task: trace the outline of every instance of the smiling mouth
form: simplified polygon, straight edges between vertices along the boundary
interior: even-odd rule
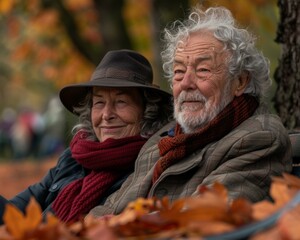
[[[102,133],[105,134],[110,134],[110,135],[118,133],[120,130],[121,126],[114,126],[112,127],[100,127]]]
[[[125,126],[121,125],[119,126],[99,126],[100,129],[103,129],[106,130],[104,129],[108,130],[112,130],[122,128]]]
[[[183,101],[182,103],[181,101],[180,108],[182,110],[189,110],[193,111],[203,108],[204,104],[204,102],[202,101]]]

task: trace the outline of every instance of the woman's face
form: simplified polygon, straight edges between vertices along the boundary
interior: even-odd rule
[[[92,125],[95,133],[99,141],[102,142],[109,138],[117,139],[141,134],[140,133],[141,127],[141,121],[143,116],[144,108],[143,100],[141,95],[137,88],[120,88],[98,87],[93,88],[92,104],[91,115]]]

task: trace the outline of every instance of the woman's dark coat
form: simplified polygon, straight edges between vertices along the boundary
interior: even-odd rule
[[[30,186],[25,190],[17,195],[13,199],[7,200],[0,195],[0,211],[1,217],[0,222],[2,225],[2,218],[4,211],[6,203],[11,203],[18,207],[24,213],[31,197],[34,197],[41,207],[44,215],[48,212],[53,212],[51,207],[52,203],[55,199],[62,188],[63,188],[68,184],[76,180],[77,179],[82,178],[88,174],[88,170],[83,168],[76,160],[72,158],[70,149],[68,147],[61,155],[56,166],[50,169],[43,179],[39,182],[35,184]],[[118,181],[110,188],[102,199],[99,199],[99,205],[102,205],[110,194],[120,188],[121,185],[127,177],[129,173],[128,173]]]

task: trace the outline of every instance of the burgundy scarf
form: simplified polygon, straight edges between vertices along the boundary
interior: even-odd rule
[[[85,168],[91,170],[89,174],[83,178],[74,181],[67,185],[58,195],[52,205],[52,208],[57,216],[63,221],[66,222],[77,221],[82,216],[87,213],[98,204],[101,198],[110,187],[120,178],[130,170],[134,169],[134,163],[139,152],[139,151],[146,141],[146,139],[139,136],[135,136],[118,139],[108,139],[103,142],[97,142],[86,140],[86,134],[82,132],[78,132],[73,138],[70,145],[72,156],[75,160]]]
[[[258,103],[255,97],[245,94],[243,96],[237,97],[229,104],[208,124],[194,133],[188,134],[182,133],[181,127],[177,124],[175,128],[175,136],[169,136],[160,140],[158,144],[161,158],[158,160],[153,173],[152,183],[153,184],[166,169],[186,156],[212,142],[220,139],[252,115],[258,106]]]

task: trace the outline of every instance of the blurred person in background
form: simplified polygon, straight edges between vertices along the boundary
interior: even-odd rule
[[[94,207],[105,202],[106,198],[120,187],[129,174],[133,171],[136,157],[147,139],[151,136],[172,118],[172,110],[171,95],[153,84],[153,72],[149,61],[139,53],[129,50],[115,50],[107,53],[93,73],[89,82],[66,86],[60,92],[60,100],[67,109],[78,116],[79,122],[72,130],[74,135],[69,147],[61,155],[56,166],[50,170],[40,182],[31,186],[10,200],[0,197],[0,211],[5,209],[5,204],[9,203],[24,211],[31,197],[35,198],[40,205],[44,214],[51,211],[61,220],[65,222],[77,221]]]
[[[229,200],[241,197],[255,202],[268,198],[272,176],[277,176],[292,170],[291,144],[287,131],[278,116],[270,113],[267,107],[266,95],[270,89],[271,81],[269,74],[269,62],[255,46],[255,38],[245,29],[239,27],[228,9],[221,7],[210,8],[204,11],[199,7],[195,7],[185,21],[176,21],[165,30],[165,47],[162,53],[163,67],[167,77],[170,81],[173,92],[174,102],[174,115],[176,120],[168,124],[150,138],[143,147],[136,161],[136,167],[132,175],[127,179],[119,190],[108,198],[104,205],[94,208],[90,213],[95,216],[101,216],[121,213],[128,204],[138,198],[159,198],[168,197],[171,202],[177,199],[202,194],[198,189],[209,187],[216,182],[225,186],[228,192]]]
[[[15,122],[17,114],[15,110],[11,108],[4,108],[2,112],[0,122],[0,157],[2,157],[6,159],[11,159],[13,155],[12,143],[11,138],[12,132],[12,128]]]
[[[13,155],[12,157],[14,161],[18,161],[23,160],[30,157],[36,159],[38,155],[40,141],[44,130],[44,125],[43,120],[40,113],[27,106],[22,106],[20,110],[17,114],[15,121],[11,129],[11,140]]]
[[[38,158],[43,159],[47,157],[59,154],[64,150],[65,146],[64,140],[65,138],[66,123],[64,122],[66,121],[63,110],[63,106],[60,101],[58,97],[54,97],[50,99],[50,100],[45,111],[42,115],[44,126],[43,133],[40,142],[38,152]]]

